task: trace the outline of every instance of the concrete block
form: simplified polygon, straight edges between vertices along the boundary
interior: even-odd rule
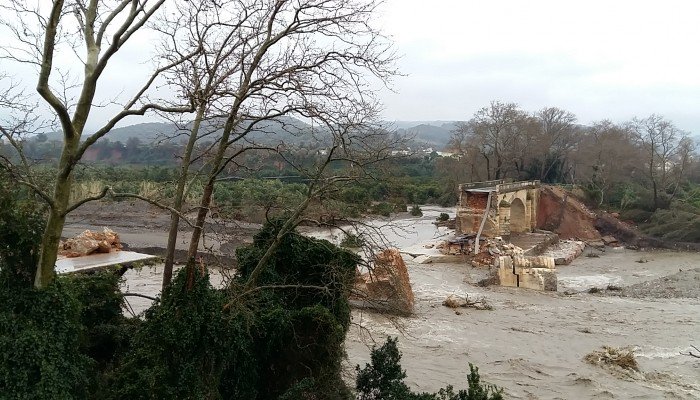
[[[498,282],[501,286],[512,287],[519,287],[544,291],[557,291],[557,279],[554,258],[541,256],[540,257],[506,256],[500,256],[496,260]]]
[[[554,270],[547,268],[529,268],[527,269],[523,269],[519,275],[519,287],[543,291],[557,291],[557,280],[556,273]]]

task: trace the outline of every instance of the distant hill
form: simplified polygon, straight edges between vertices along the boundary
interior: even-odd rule
[[[160,137],[166,134],[172,134],[175,130],[175,126],[171,123],[148,122],[150,123],[143,123],[122,127],[112,129],[106,136],[109,140],[115,142],[119,141],[125,143],[130,138],[134,137],[139,139],[143,142],[154,142]],[[51,132],[46,134],[47,138],[49,141],[62,139],[62,132]]]
[[[457,127],[458,121],[446,122],[438,121],[433,124],[429,123],[423,123],[411,126],[411,125],[403,123],[402,125],[408,127],[396,129],[399,134],[405,134],[418,142],[435,147],[439,150],[443,149],[447,145],[452,133]]]
[[[419,144],[433,147],[437,150],[443,149],[448,142],[452,132],[456,127],[459,121],[392,121],[386,123],[387,128],[399,134],[405,134]],[[282,117],[261,124],[250,134],[249,138],[269,143],[298,143],[309,141],[309,136],[303,134],[313,129],[322,136],[323,129],[311,126],[300,120],[290,117]],[[137,138],[143,143],[153,143],[160,140],[180,142],[185,139],[181,136],[175,136],[178,130],[175,124],[158,122],[149,122],[122,127],[115,128],[104,137],[109,141],[125,143],[131,138]],[[202,132],[210,132],[210,137],[219,135],[221,131],[214,121],[204,125]],[[47,133],[47,140],[61,140],[62,136],[60,132]]]

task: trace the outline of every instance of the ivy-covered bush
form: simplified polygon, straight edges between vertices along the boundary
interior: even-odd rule
[[[304,399],[349,399],[351,394],[341,378],[341,365],[344,355],[343,344],[350,321],[350,310],[347,295],[354,278],[357,256],[341,249],[327,241],[310,239],[293,232],[285,235],[275,253],[266,264],[255,285],[249,288],[245,284],[282,225],[277,221],[265,225],[255,237],[252,245],[238,250],[238,276],[223,290],[212,288],[205,272],[196,272],[194,280],[190,283],[185,269],[179,272],[158,303],[146,312],[145,320],[134,335],[133,345],[109,380],[110,399]]]
[[[0,263],[0,391],[5,399],[53,399],[83,397],[90,380],[88,374],[92,361],[80,352],[81,322],[81,307],[68,287],[59,281],[42,291],[33,290],[34,269],[38,259],[38,252],[43,225],[42,211],[31,199],[12,192],[10,185],[0,175]]]
[[[314,399],[347,399],[350,392],[341,379],[341,363],[345,353],[343,344],[350,322],[350,308],[347,296],[354,280],[358,256],[340,248],[325,240],[310,239],[294,232],[284,236],[281,243],[257,280],[258,287],[262,288],[251,298],[242,297],[243,302],[255,301],[258,316],[255,327],[257,360],[263,367],[260,371],[261,386],[258,399],[275,399],[291,389],[299,392],[299,386],[305,386],[304,393],[314,393]],[[247,282],[261,257],[278,232],[281,222],[276,221],[266,225],[255,237],[253,245],[238,251],[239,271],[237,282],[242,285]]]
[[[207,273],[197,274],[189,290],[185,270],[181,270],[163,294],[160,302],[146,311],[145,320],[135,334],[132,347],[109,380],[109,399],[187,399],[256,398],[256,366],[254,357],[249,353],[252,339],[240,318],[232,317],[224,313],[223,308],[225,301],[224,293],[211,287]]]

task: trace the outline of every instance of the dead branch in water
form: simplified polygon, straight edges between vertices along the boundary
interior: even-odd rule
[[[463,308],[474,308],[480,310],[492,310],[493,308],[484,297],[479,298],[475,300],[470,299],[468,295],[464,297],[454,295],[450,295],[448,298],[443,301],[442,305],[452,309]]]
[[[686,353],[680,352],[681,356],[682,355],[688,356],[696,358],[700,358],[700,349],[697,347],[693,345],[689,345],[698,352],[697,354],[692,352],[693,351],[689,351]]]

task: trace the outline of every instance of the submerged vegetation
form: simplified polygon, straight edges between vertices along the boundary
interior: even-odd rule
[[[619,348],[607,346],[603,346],[602,349],[591,352],[584,357],[585,361],[593,365],[597,365],[605,367],[615,367],[630,371],[639,372],[639,366],[634,355],[634,350],[630,348]]]

